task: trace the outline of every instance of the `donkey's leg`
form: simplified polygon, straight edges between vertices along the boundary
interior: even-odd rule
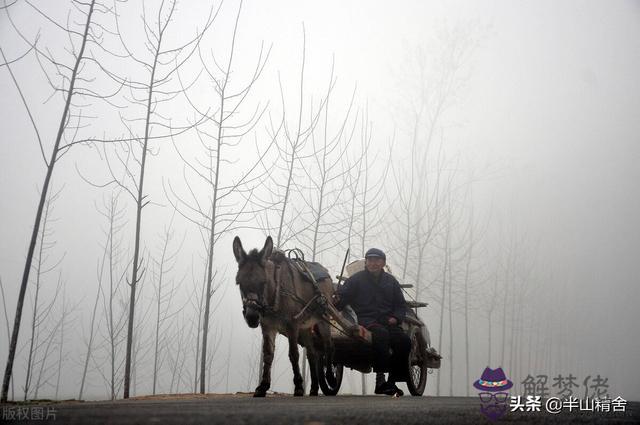
[[[311,346],[311,348],[307,348],[307,358],[309,362],[310,375],[311,379],[311,384],[309,394],[311,396],[317,396],[319,392],[319,386],[317,372],[317,353],[314,347]]]
[[[294,387],[294,396],[303,396],[304,394],[303,378],[301,375],[299,365],[299,357],[298,344],[299,330],[298,326],[293,325],[289,327],[288,331],[289,353],[289,358],[291,362],[294,378],[293,377]]]
[[[264,397],[270,386],[271,368],[274,356],[276,331],[275,329],[269,329],[261,325],[263,337],[263,345],[262,349],[263,357],[263,371],[260,385],[255,390],[254,397]]]
[[[319,386],[317,375],[317,352],[314,345],[313,336],[310,330],[299,333],[299,337],[306,350],[307,355],[307,359],[309,363],[309,368],[311,383],[309,394],[311,396],[318,396]]]
[[[323,358],[325,363],[324,365],[326,369],[325,377],[329,385],[333,387],[337,384],[336,378],[333,372],[333,362],[334,348],[329,325],[325,323],[318,324],[319,333],[321,338],[324,351],[324,355]]]

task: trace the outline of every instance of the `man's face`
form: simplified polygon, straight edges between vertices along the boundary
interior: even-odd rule
[[[367,257],[365,260],[365,266],[367,270],[371,273],[375,275],[379,274],[383,269],[386,263],[384,259],[380,257]]]

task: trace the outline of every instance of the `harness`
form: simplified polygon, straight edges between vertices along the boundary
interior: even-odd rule
[[[243,306],[243,310],[251,308],[264,314],[278,317],[280,309],[281,295],[287,296],[304,307],[292,318],[297,321],[302,318],[306,312],[315,306],[320,306],[322,309],[321,313],[324,314],[327,303],[326,297],[322,293],[316,280],[306,264],[304,260],[304,255],[298,248],[281,252],[275,252],[265,263],[265,270],[269,285],[264,285],[264,290],[260,297],[257,293],[251,293],[245,294],[241,292]],[[292,282],[294,278],[293,273],[294,268],[312,283],[314,291],[314,295],[308,302],[301,298],[295,291],[295,284],[292,291],[284,287],[282,277],[282,272],[288,272]],[[273,296],[268,292],[268,288],[274,288]]]
[[[274,251],[270,258],[265,262],[265,270],[269,285],[264,285],[264,290],[261,299],[257,294],[251,293],[246,295],[242,292],[243,310],[250,307],[267,316],[275,317],[286,320],[280,313],[280,302],[282,296],[287,296],[303,308],[293,316],[293,320],[297,321],[303,318],[305,314],[320,313],[320,319],[341,333],[352,338],[358,338],[335,324],[329,319],[328,310],[336,311],[321,291],[317,281],[304,259],[304,255],[300,249],[296,248],[284,251]],[[308,301],[304,300],[295,292],[296,286],[294,285],[292,291],[283,286],[282,272],[288,272],[294,282],[293,270],[294,268],[310,282],[314,290],[314,296]],[[271,296],[267,290],[270,286],[274,288],[273,299],[269,300]]]

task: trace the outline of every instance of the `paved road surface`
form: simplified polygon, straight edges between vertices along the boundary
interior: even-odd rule
[[[121,400],[114,402],[78,402],[46,403],[23,405],[2,405],[0,423],[66,424],[248,424],[297,424],[306,425],[339,424],[351,425],[368,424],[410,425],[415,424],[491,424],[480,412],[478,398],[452,397],[409,397],[393,398],[385,396],[349,396],[296,398],[284,395],[272,395],[262,399],[255,399],[247,395],[217,395],[189,396]],[[594,423],[603,424],[640,424],[640,402],[629,402],[626,413],[571,413],[565,412],[555,415],[546,412],[526,413],[513,412],[500,419],[497,423],[576,424]],[[17,418],[7,420],[12,414]]]

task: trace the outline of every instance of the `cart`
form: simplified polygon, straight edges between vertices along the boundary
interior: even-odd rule
[[[326,362],[318,362],[318,378],[320,387],[325,395],[334,395],[338,393],[342,380],[344,366],[365,373],[372,372],[373,355],[371,345],[371,332],[357,324],[355,313],[347,307],[342,313],[330,307],[329,312],[331,327],[331,335],[334,347],[334,353],[332,371],[326,371]],[[423,395],[427,381],[428,369],[440,369],[441,357],[430,344],[429,332],[426,325],[416,314],[418,308],[426,307],[427,303],[412,300],[407,302],[409,310],[401,326],[411,340],[411,349],[407,364],[409,378],[406,383],[410,393],[414,396],[419,396]],[[346,267],[347,277],[364,268],[364,260],[359,260],[350,264]],[[346,277],[338,276],[338,281],[346,280]],[[413,285],[401,285],[402,288],[409,288]]]

